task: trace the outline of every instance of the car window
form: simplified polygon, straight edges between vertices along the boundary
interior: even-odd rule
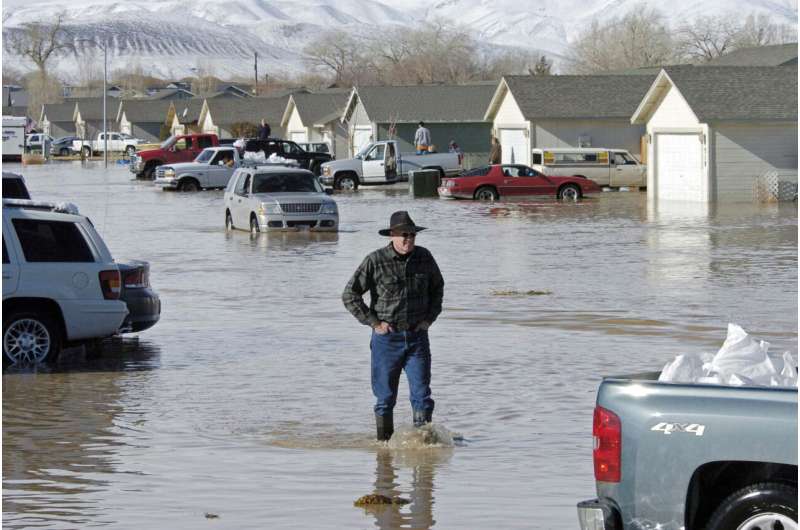
[[[63,221],[50,221],[30,219],[13,219],[12,222],[21,245],[25,260],[29,262],[93,262],[94,258],[87,242],[75,223]]]
[[[509,177],[516,177],[520,176],[519,173],[519,168],[516,166],[503,166],[503,172],[504,176]]]
[[[120,140],[120,136],[116,134],[112,134],[110,137],[111,140]]]
[[[490,169],[489,165],[484,167],[476,168],[463,172],[461,176],[484,176],[488,174]]]
[[[617,165],[635,165],[636,163],[632,158],[624,153],[614,153],[614,163]]]
[[[253,185],[253,193],[270,193],[293,192],[317,192],[321,191],[318,181],[313,175],[304,173],[290,174],[277,174],[273,173],[267,174],[255,174]]]
[[[542,164],[542,154],[540,153],[533,153],[532,156],[532,163],[535,164]]]
[[[10,262],[5,243],[4,239],[3,237],[2,244],[2,263],[6,264]]]
[[[248,193],[251,175],[245,172],[240,178],[235,190],[235,194],[244,196]]]
[[[208,136],[201,136],[197,138],[198,149],[202,149],[213,146],[213,142],[212,137]]]
[[[284,142],[282,145],[283,151],[284,153],[289,154],[299,154],[302,150],[295,144],[288,142]]]
[[[385,144],[378,144],[371,150],[369,152],[364,158],[365,161],[372,161],[379,160],[383,161],[384,159]]]
[[[30,199],[29,193],[22,179],[16,178],[2,178],[2,198],[21,199]]]
[[[174,147],[175,151],[182,151],[187,149],[187,140],[186,138],[182,138],[175,142]]]

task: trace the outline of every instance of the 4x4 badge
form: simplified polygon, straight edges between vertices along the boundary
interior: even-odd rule
[[[652,431],[660,431],[667,435],[675,433],[691,433],[697,436],[703,436],[706,426],[704,425],[693,423],[694,424],[680,423],[670,423],[662,422],[657,424],[650,429]]]

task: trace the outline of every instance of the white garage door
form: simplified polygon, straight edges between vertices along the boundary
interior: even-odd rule
[[[371,126],[358,126],[354,128],[353,145],[353,156],[363,147],[369,143],[372,134],[372,130]]]
[[[291,131],[290,136],[291,141],[298,143],[306,143],[307,141],[307,136],[306,132],[292,132]]]
[[[499,138],[502,149],[502,163],[506,164],[510,163],[525,164],[529,164],[529,158],[527,155],[527,142],[522,129],[499,129]]]
[[[656,163],[656,199],[694,201],[706,201],[703,191],[702,145],[698,134],[656,134],[655,165]]]

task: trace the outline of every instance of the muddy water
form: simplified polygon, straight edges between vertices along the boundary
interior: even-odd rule
[[[66,163],[25,169],[35,198],[73,201],[92,219],[116,257],[150,260],[153,284],[163,299],[162,321],[151,330],[109,345],[102,359],[86,360],[78,350],[50,369],[3,374],[3,515],[5,527],[222,528],[577,528],[574,503],[593,496],[590,417],[600,376],[658,369],[677,353],[717,351],[730,321],[773,343],[773,350],[797,349],[797,215],[795,206],[740,206],[712,209],[682,205],[652,209],[640,193],[611,193],[576,204],[541,202],[484,204],[410,199],[401,189],[373,189],[337,197],[343,229],[338,235],[272,234],[253,239],[243,232],[228,234],[223,230],[222,192],[162,193],[146,183],[132,182],[124,169]],[[403,430],[392,448],[374,446],[367,333],[341,306],[340,291],[364,255],[386,241],[377,235],[395,209],[408,209],[417,223],[429,227],[417,241],[436,255],[446,280],[444,313],[431,331],[437,446],[425,448],[413,436],[405,380],[395,416]],[[410,503],[354,508],[355,499],[373,492]]]

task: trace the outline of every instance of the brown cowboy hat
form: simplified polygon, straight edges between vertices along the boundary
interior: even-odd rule
[[[407,211],[396,211],[391,215],[389,228],[379,230],[379,234],[383,236],[390,236],[393,230],[402,232],[417,233],[426,229],[426,227],[418,226],[412,220]]]

